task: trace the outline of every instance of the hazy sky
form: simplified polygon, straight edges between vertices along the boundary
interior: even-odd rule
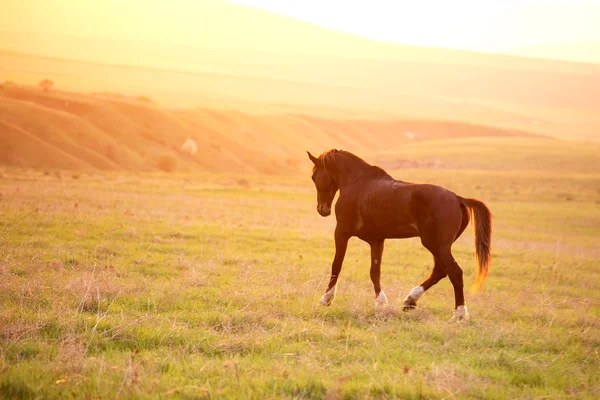
[[[374,0],[362,1],[338,0],[232,0],[232,2],[263,8],[339,30],[354,33],[374,39],[416,45],[485,51],[503,51],[527,48],[532,46],[582,43],[600,41],[600,1],[562,0]],[[581,51],[588,50],[580,47]]]
[[[67,34],[82,37],[110,37],[114,39],[144,40],[155,43],[168,42],[192,47],[237,45],[243,48],[254,36],[259,43],[277,40],[284,42],[293,36],[292,28],[286,32],[286,20],[281,20],[276,29],[282,31],[281,37],[273,38],[272,32],[265,32],[267,39],[261,38],[261,18],[255,13],[249,13],[232,3],[244,4],[273,11],[341,31],[348,32],[374,39],[416,45],[494,52],[521,52],[518,54],[568,59],[585,59],[600,62],[600,1],[562,0],[327,0],[233,0],[228,2],[213,0],[0,0],[0,31],[42,32]],[[311,39],[316,47],[320,41]]]

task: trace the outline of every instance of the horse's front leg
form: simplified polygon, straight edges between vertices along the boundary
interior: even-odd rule
[[[371,262],[370,275],[374,288],[376,301],[374,305],[378,308],[387,306],[388,302],[387,298],[385,294],[381,288],[380,280],[381,266],[382,255],[384,247],[384,240],[377,240],[369,243],[371,248]]]
[[[335,237],[334,235],[336,250],[334,259],[332,263],[331,274],[330,280],[326,292],[322,297],[319,305],[328,306],[333,302],[336,291],[336,286],[346,252],[349,236],[343,234],[336,226]]]

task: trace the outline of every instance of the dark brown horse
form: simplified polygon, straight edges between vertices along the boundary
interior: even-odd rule
[[[467,227],[471,215],[474,219],[476,256],[479,270],[474,284],[475,291],[482,285],[487,275],[490,262],[490,248],[492,228],[492,214],[483,202],[473,199],[465,199],[444,188],[429,184],[416,184],[395,180],[382,169],[371,165],[350,152],[338,150],[330,150],[317,157],[307,153],[314,164],[312,176],[317,192],[317,211],[323,217],[330,215],[332,202],[338,189],[340,193],[335,207],[337,224],[334,235],[336,251],[332,265],[331,276],[325,295],[321,299],[320,304],[330,306],[335,296],[336,286],[346,252],[348,240],[355,235],[371,246],[371,263],[370,276],[374,286],[377,307],[387,306],[387,299],[380,286],[380,268],[385,239],[420,237],[422,245],[431,252],[434,258],[434,266],[430,277],[410,291],[404,302],[404,311],[414,308],[421,295],[447,275],[455,290],[455,308],[453,320],[468,319],[468,313],[464,298],[462,270],[456,262],[451,251],[451,246]]]

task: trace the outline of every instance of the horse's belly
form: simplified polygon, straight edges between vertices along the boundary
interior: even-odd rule
[[[388,220],[389,221],[379,221],[379,223],[375,223],[374,221],[370,221],[362,225],[357,231],[357,237],[362,238],[385,238],[396,239],[409,238],[418,236],[418,232],[416,224],[408,223],[406,222],[400,223]]]
[[[416,227],[410,226],[406,226],[404,227],[399,227],[392,232],[391,233],[389,237],[390,238],[395,238],[399,239],[415,237],[418,236],[418,231]]]

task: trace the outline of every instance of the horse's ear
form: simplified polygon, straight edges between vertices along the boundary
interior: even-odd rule
[[[318,162],[318,158],[314,157],[311,153],[307,151],[308,156],[311,161],[312,161],[316,166]]]

